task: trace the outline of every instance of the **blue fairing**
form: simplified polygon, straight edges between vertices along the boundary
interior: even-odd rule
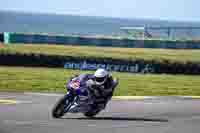
[[[68,92],[69,92],[73,90],[69,85],[68,83],[66,88]]]
[[[68,83],[66,88],[68,92],[74,91],[72,92],[74,92],[78,95],[82,95],[81,87],[75,89],[70,86],[70,84],[73,82],[70,82]]]
[[[79,95],[83,94],[82,93],[80,88],[76,90],[76,94]]]

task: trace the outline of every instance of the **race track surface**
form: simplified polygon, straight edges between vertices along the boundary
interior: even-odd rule
[[[164,98],[148,100],[122,100],[114,100],[109,103],[105,111],[102,112],[93,119],[89,119],[85,117],[81,114],[67,114],[64,118],[60,119],[53,119],[50,112],[53,105],[59,97],[57,96],[50,96],[30,95],[22,94],[4,93],[0,93],[0,133],[112,133],[171,133],[200,133],[200,100],[196,99],[197,100],[187,99],[183,100],[170,98]]]

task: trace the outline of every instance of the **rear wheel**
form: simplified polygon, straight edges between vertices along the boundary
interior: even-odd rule
[[[65,104],[69,104],[69,103],[64,95],[63,98],[62,96],[54,106],[52,110],[52,117],[55,118],[60,118],[64,115],[65,111],[64,113],[65,109],[65,106],[69,106]]]

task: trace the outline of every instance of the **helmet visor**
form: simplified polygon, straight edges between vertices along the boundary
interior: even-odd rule
[[[104,82],[105,78],[106,77],[95,77],[96,82],[100,83]]]

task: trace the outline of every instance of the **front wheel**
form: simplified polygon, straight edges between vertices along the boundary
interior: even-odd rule
[[[61,118],[65,113],[66,100],[67,100],[65,96],[63,96],[63,98],[62,96],[54,106],[52,110],[52,117],[55,118]]]

